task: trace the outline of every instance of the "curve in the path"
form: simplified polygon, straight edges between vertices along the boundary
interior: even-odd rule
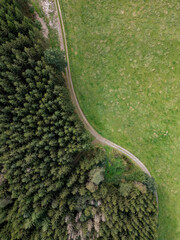
[[[68,88],[70,92],[71,98],[77,112],[80,118],[84,124],[86,128],[98,141],[104,145],[107,145],[117,150],[122,154],[126,156],[130,159],[137,165],[147,174],[151,177],[150,173],[146,167],[140,160],[127,150],[103,137],[98,133],[96,131],[90,124],[87,120],[83,112],[80,107],[79,103],[77,99],[73,85],[70,68],[69,58],[68,51],[66,36],[65,29],[63,21],[62,13],[60,5],[59,0],[55,0],[55,2],[59,18],[59,23],[60,27],[59,31],[60,39],[64,39],[61,42],[61,49],[65,51],[67,64],[66,73],[66,79]],[[156,194],[157,203],[158,205],[158,196],[156,191],[155,196]]]

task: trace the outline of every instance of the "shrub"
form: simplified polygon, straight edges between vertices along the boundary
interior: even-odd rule
[[[11,200],[10,196],[8,196],[5,198],[0,199],[0,208],[3,208],[12,203],[12,198]]]
[[[89,174],[90,181],[96,184],[97,185],[104,180],[104,170],[105,172],[104,168],[97,167],[99,168],[92,169]]]
[[[119,192],[121,196],[126,197],[129,195],[132,189],[132,184],[128,183],[121,183],[119,188]]]
[[[156,187],[154,178],[149,176],[146,174],[145,177],[145,179],[143,183],[146,185],[148,190],[152,192],[155,192],[156,191]]]
[[[146,177],[145,173],[140,170],[138,170],[136,171],[131,174],[127,176],[126,175],[126,180],[129,181],[135,181],[144,183],[145,179],[146,181]]]
[[[140,182],[135,182],[136,189],[137,187],[142,193],[146,193],[147,191],[146,185],[145,185]]]
[[[86,187],[89,191],[93,193],[94,192],[98,189],[98,186],[91,182],[88,182],[86,185]]]
[[[65,68],[67,64],[66,64],[65,60],[65,56],[64,52],[62,52],[57,49],[50,49],[52,48],[48,49],[44,52],[44,56],[47,63],[52,66],[56,69],[61,72],[62,70],[63,72]]]
[[[116,159],[112,159],[111,161],[107,161],[105,168],[105,180],[108,182],[115,182],[119,179],[120,179],[123,174],[125,171],[125,167],[123,163],[122,159],[118,159],[120,158]]]

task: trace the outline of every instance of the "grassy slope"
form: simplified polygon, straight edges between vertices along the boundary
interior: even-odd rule
[[[157,0],[147,1],[140,0],[136,1],[128,0],[59,0],[62,4],[69,49],[72,76],[79,101],[84,112],[91,124],[105,137],[126,148],[142,160],[155,178],[158,186],[160,209],[159,226],[159,240],[180,240],[180,163],[179,159],[180,133],[179,95],[180,83],[180,70],[179,66],[180,60],[180,2],[176,0]]]

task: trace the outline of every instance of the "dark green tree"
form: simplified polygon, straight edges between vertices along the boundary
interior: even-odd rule
[[[52,66],[56,69],[61,72],[62,71],[65,69],[66,65],[65,59],[65,55],[64,52],[61,52],[57,49],[48,49],[44,52],[44,56],[47,63]]]

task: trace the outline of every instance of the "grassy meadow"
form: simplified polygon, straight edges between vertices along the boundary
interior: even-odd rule
[[[68,44],[72,77],[76,93],[83,111],[94,128],[105,137],[129,150],[145,164],[155,179],[158,186],[159,202],[159,240],[180,240],[180,116],[179,106],[180,102],[180,26],[180,0],[136,0],[60,0],[62,8]]]

